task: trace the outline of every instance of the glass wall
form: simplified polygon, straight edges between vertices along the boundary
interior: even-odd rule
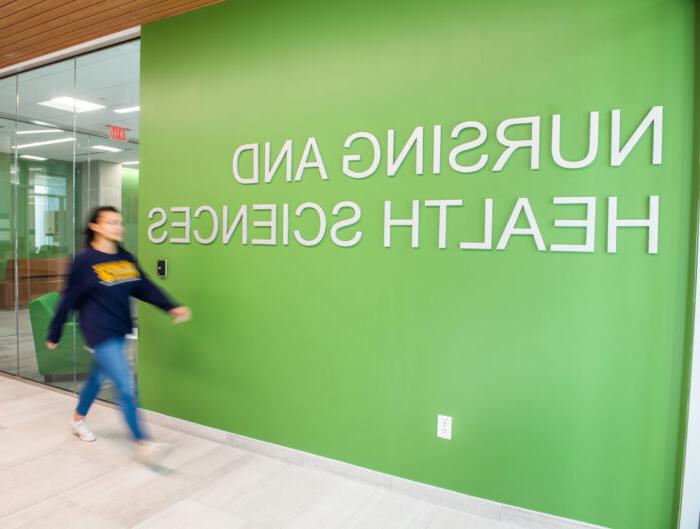
[[[82,233],[89,210],[99,205],[111,205],[123,210],[126,233],[124,244],[129,251],[136,252],[137,189],[138,185],[139,41],[133,41],[12,76],[0,79],[0,370],[76,392],[88,370],[91,359],[74,321],[67,323],[58,349],[49,352],[45,346],[47,328],[60,294],[72,256],[82,245]],[[112,390],[107,384],[100,397],[112,400]]]
[[[17,77],[0,79],[0,99],[3,108],[7,105],[9,112],[0,112],[0,370],[13,373],[18,373],[17,324],[15,305],[15,294],[12,279],[14,272],[12,266],[8,267],[14,254],[14,238],[12,232],[12,209],[14,166],[13,146],[15,141]]]

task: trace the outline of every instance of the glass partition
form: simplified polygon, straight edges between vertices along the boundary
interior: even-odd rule
[[[17,78],[12,77],[0,80],[0,370],[14,374],[18,374],[17,333],[17,316],[15,304],[14,271],[12,261],[14,255],[12,227],[13,199],[13,187],[12,182],[15,163],[12,146],[15,140]]]
[[[77,391],[90,366],[91,355],[85,346],[74,317],[65,327],[59,349],[49,352],[45,346],[47,329],[60,295],[72,256],[81,249],[85,219],[93,207],[111,205],[123,210],[126,233],[124,246],[135,253],[138,192],[139,41],[135,41],[0,79],[0,371],[70,390]],[[112,388],[106,385],[100,396],[112,401]]]

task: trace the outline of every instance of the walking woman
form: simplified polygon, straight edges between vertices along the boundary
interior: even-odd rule
[[[121,247],[123,232],[122,216],[115,207],[105,206],[94,209],[85,230],[86,240],[85,248],[75,256],[61,300],[50,326],[47,341],[48,349],[55,349],[60,339],[62,328],[71,310],[79,311],[80,329],[89,347],[94,350],[93,364],[80,394],[78,405],[71,421],[72,432],[82,440],[89,442],[97,440],[86,423],[85,417],[96,397],[105,378],[111,379],[114,383],[126,422],[136,443],[137,457],[144,462],[153,463],[165,452],[167,445],[151,441],[144,430],[140,420],[133,378],[127,359],[125,348],[125,335],[132,331],[132,320],[130,308],[130,296],[152,304],[169,313],[176,323],[190,319],[190,308],[177,305],[144,274],[134,256]]]

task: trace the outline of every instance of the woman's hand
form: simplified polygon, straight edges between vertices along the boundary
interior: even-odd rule
[[[173,318],[173,323],[176,324],[182,323],[191,320],[191,311],[189,307],[183,306],[170,309],[169,313]]]
[[[46,345],[49,350],[53,350],[57,348],[58,344],[47,340]]]

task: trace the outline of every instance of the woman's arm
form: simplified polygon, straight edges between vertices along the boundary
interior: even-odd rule
[[[50,325],[47,340],[47,345],[50,349],[54,349],[61,336],[63,326],[71,310],[76,307],[80,299],[89,289],[89,278],[84,275],[82,263],[79,259],[74,259],[71,265],[67,281],[62,294],[60,302]]]
[[[151,281],[136,261],[134,262],[141,276],[141,280],[136,285],[131,292],[132,296],[140,300],[158,307],[167,312],[178,306],[166,293]]]
[[[187,307],[181,306],[174,302],[165,292],[152,282],[134,259],[134,262],[141,276],[141,280],[132,291],[132,295],[136,298],[156,306],[169,313],[174,319],[174,323],[179,323],[189,320],[191,316],[191,310]]]

